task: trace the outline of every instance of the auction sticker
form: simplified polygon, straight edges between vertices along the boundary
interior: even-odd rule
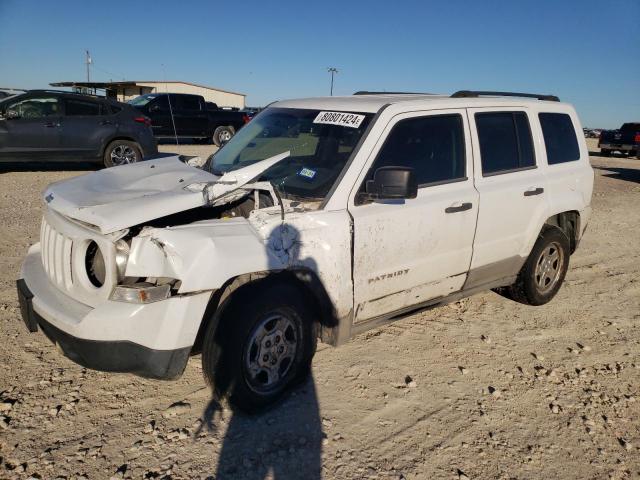
[[[344,126],[352,128],[358,128],[364,119],[365,115],[341,112],[320,111],[313,122],[314,124],[326,124]]]

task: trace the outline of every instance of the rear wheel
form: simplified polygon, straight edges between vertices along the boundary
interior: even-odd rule
[[[316,349],[317,337],[312,312],[301,291],[294,286],[285,284],[267,284],[261,282],[253,286],[245,286],[236,291],[223,308],[218,322],[209,322],[203,343],[202,358],[204,374],[213,388],[215,399],[227,398],[231,406],[249,412],[259,411],[281,399],[290,386],[306,378],[310,370],[311,361]]]
[[[563,231],[556,227],[548,226],[540,234],[530,254],[518,275],[516,282],[505,289],[506,296],[518,302],[530,305],[542,305],[550,301],[557,293],[565,277],[568,268],[570,252],[570,245],[569,240]]]
[[[216,146],[220,147],[227,143],[231,139],[235,133],[234,127],[229,126],[220,126],[215,129],[213,136],[213,141]]]
[[[115,140],[109,144],[105,150],[104,157],[104,164],[106,167],[110,167],[133,163],[135,163],[142,160],[142,154],[139,146],[135,142],[124,140]]]

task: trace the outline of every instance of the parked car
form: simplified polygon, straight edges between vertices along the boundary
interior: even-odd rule
[[[201,142],[212,142],[219,146],[225,144],[247,121],[244,115],[236,109],[220,108],[217,104],[205,101],[203,97],[198,95],[170,93],[151,93],[134,98],[128,102],[151,119],[154,135],[159,139],[191,139]]]
[[[585,138],[598,138],[600,133],[600,132],[594,129],[587,128],[583,128],[583,130]]]
[[[101,162],[107,167],[140,161],[157,155],[157,145],[150,128],[150,120],[132,107],[109,99],[51,90],[33,90],[0,101],[0,161],[8,162],[39,161],[49,162],[62,161],[82,161]]]
[[[202,351],[203,370],[217,397],[228,396],[233,406],[250,411],[269,405],[308,373],[318,339],[339,346],[355,335],[424,308],[438,306],[491,288],[524,305],[544,305],[557,294],[589,220],[594,176],[576,110],[552,96],[492,94],[465,91],[449,96],[419,95],[365,95],[280,101],[263,110],[209,161],[207,170],[191,167],[174,156],[65,180],[47,187],[40,242],[29,249],[17,284],[23,319],[31,332],[40,328],[70,358],[86,367],[109,371],[123,371],[156,378],[180,377],[190,355]]]
[[[610,156],[612,152],[617,151],[621,153],[626,153],[630,156],[640,156],[640,123],[624,123],[620,129],[616,130],[607,130],[601,132],[598,145],[602,156]]]

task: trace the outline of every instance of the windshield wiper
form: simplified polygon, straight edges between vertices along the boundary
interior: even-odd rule
[[[281,220],[284,224],[285,216],[285,212],[281,193],[278,186],[275,182],[271,181],[269,182],[272,186],[275,194],[280,206],[281,214]]]

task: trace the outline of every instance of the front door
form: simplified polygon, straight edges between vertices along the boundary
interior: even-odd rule
[[[208,124],[208,115],[198,96],[192,95],[171,95],[171,100],[173,109],[175,125],[179,136],[190,136],[197,137],[206,136]]]
[[[395,116],[386,129],[372,154],[373,160],[358,183],[354,204],[349,209],[353,218],[354,238],[354,262],[353,266],[355,321],[359,322],[406,310],[432,299],[446,296],[462,288],[471,262],[473,238],[478,210],[478,194],[474,187],[470,135],[465,110],[442,110],[437,113],[415,112]],[[419,186],[417,198],[399,201],[366,201],[360,193],[366,180],[371,179],[376,169],[385,166],[405,166],[413,168]]]
[[[44,161],[58,156],[60,148],[61,106],[58,97],[47,95],[33,95],[25,97],[21,97],[3,106],[2,117],[0,121],[0,159],[7,161]]]

